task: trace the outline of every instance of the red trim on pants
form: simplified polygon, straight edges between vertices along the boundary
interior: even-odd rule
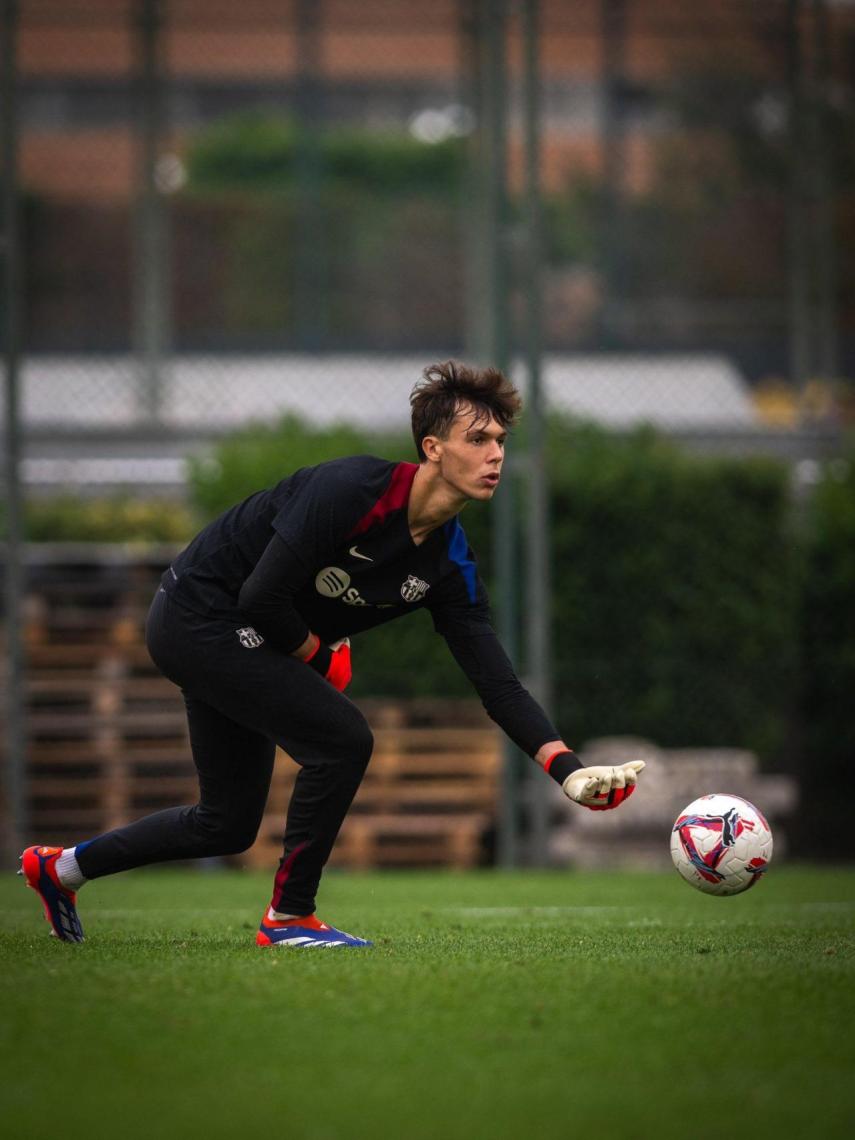
[[[310,841],[307,840],[297,846],[291,854],[282,861],[275,877],[273,898],[270,905],[274,911],[278,911],[283,890],[290,876],[295,861],[298,855],[309,846]]]

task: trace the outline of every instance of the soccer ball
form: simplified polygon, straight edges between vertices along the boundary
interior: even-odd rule
[[[773,848],[772,834],[766,819],[756,807],[742,798],[727,794],[709,794],[696,799],[681,812],[674,824],[671,835],[671,856],[677,870],[686,881],[705,893],[716,895],[735,895],[752,887],[765,872],[771,860]]]

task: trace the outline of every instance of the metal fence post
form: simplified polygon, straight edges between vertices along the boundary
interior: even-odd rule
[[[481,108],[484,241],[483,284],[484,353],[490,364],[507,373],[510,361],[510,316],[508,298],[507,205],[506,33],[507,13],[506,0],[481,0],[481,41],[484,54]],[[492,519],[495,592],[499,636],[511,660],[515,662],[518,647],[516,594],[518,581],[513,465],[506,464],[503,481],[494,498]],[[503,776],[497,840],[497,859],[501,866],[515,866],[519,859],[519,751],[506,737],[503,741]]]
[[[164,123],[164,76],[161,64],[162,50],[163,0],[139,0],[136,28],[139,57],[137,126],[139,147],[134,260],[135,350],[139,358],[141,383],[140,404],[144,419],[150,424],[158,424],[161,414],[164,359],[169,339],[168,330],[170,322],[167,221],[157,178],[158,159]]]
[[[466,355],[476,360],[482,358],[486,351],[483,311],[486,282],[484,249],[486,232],[481,205],[484,182],[484,97],[483,0],[458,0],[459,68],[458,86],[460,103],[470,111],[475,125],[466,138],[466,160],[461,191],[460,215],[463,255],[463,332]]]
[[[296,221],[293,276],[295,340],[300,349],[316,350],[324,344],[329,334],[329,305],[326,284],[326,262],[327,252],[323,182],[321,135],[324,125],[323,93],[321,67],[323,0],[298,0],[295,11],[295,36],[297,44],[297,67],[295,96],[296,118]]]
[[[523,118],[525,161],[525,266],[524,281],[525,359],[528,376],[527,414],[528,482],[526,592],[526,651],[527,681],[534,696],[548,710],[551,704],[551,678],[549,632],[551,587],[549,561],[548,501],[545,411],[542,387],[542,282],[543,254],[540,173],[540,105],[539,34],[540,0],[523,0],[522,17],[524,62],[523,79]],[[550,787],[542,772],[534,765],[527,768],[530,831],[529,860],[535,866],[545,866],[549,863]]]
[[[6,650],[6,761],[4,775],[5,805],[7,821],[3,858],[13,864],[21,848],[23,836],[27,833],[24,706],[25,698],[21,611],[23,590],[22,541],[22,497],[20,481],[21,431],[19,409],[20,297],[22,279],[18,197],[16,44],[19,12],[17,0],[4,0],[2,14],[2,113],[1,117],[3,173],[2,211],[3,295],[3,334],[6,369],[5,470],[6,498],[5,636]]]
[[[804,63],[801,32],[802,0],[787,0],[789,123],[788,243],[788,309],[790,379],[799,394],[809,378],[811,367],[810,270],[810,213],[806,199],[809,173],[805,159],[806,123]]]
[[[603,161],[602,196],[600,211],[600,249],[602,272],[602,300],[599,326],[600,348],[616,347],[621,341],[621,295],[623,287],[623,190],[625,157],[623,113],[621,105],[621,86],[625,66],[626,36],[626,0],[601,0],[602,44],[601,140]]]
[[[826,381],[834,379],[838,370],[835,214],[835,183],[829,118],[830,30],[827,0],[812,0],[814,51],[814,77],[812,97],[813,152],[811,164],[816,214],[817,304],[817,374]]]

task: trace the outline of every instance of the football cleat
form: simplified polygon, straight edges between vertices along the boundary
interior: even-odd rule
[[[349,947],[371,947],[371,942],[351,935],[336,929],[322,922],[314,915],[302,916],[284,920],[273,920],[266,915],[263,919],[256,937],[256,945],[261,946],[279,945],[299,949]]]
[[[83,942],[84,938],[82,927],[76,909],[76,894],[61,885],[56,870],[56,863],[63,849],[59,847],[31,846],[21,854],[21,867],[18,873],[24,876],[28,886],[38,893],[42,901],[46,919],[51,927],[51,934],[64,941]]]

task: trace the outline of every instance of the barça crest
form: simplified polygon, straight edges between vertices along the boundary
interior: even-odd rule
[[[413,575],[409,575],[401,588],[401,594],[405,601],[409,603],[417,602],[423,598],[429,588],[429,584]]]
[[[246,648],[256,648],[262,645],[264,641],[263,637],[252,627],[245,627],[235,630],[242,646]]]

